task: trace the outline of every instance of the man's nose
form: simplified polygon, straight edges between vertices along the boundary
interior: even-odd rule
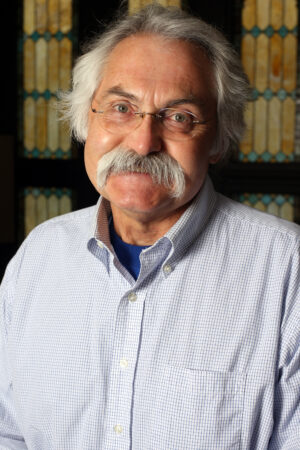
[[[144,117],[139,119],[141,122],[138,127],[133,130],[129,132],[124,141],[124,145],[126,145],[126,148],[130,148],[136,152],[141,155],[146,155],[153,152],[158,152],[162,150],[162,140],[160,132],[160,127],[156,120],[153,116],[149,115],[145,115]]]

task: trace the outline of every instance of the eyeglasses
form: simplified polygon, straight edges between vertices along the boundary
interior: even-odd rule
[[[99,125],[105,130],[113,134],[128,134],[140,126],[142,119],[148,115],[153,117],[161,128],[160,132],[163,138],[174,140],[183,140],[193,138],[197,133],[196,126],[205,121],[200,121],[197,116],[190,112],[180,108],[164,108],[155,113],[143,112],[139,111],[137,107],[129,102],[122,102],[118,101],[107,105],[101,110],[96,110],[91,106],[92,112],[98,115]]]

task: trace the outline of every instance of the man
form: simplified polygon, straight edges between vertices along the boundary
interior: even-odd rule
[[[85,165],[91,181],[101,196],[97,206],[53,219],[35,228],[8,267],[1,289],[1,328],[2,336],[0,414],[0,449],[64,450],[127,449],[141,450],[192,449],[300,449],[300,369],[299,227],[240,205],[215,193],[207,174],[208,166],[217,162],[241,136],[243,128],[242,112],[248,95],[248,84],[235,55],[223,37],[210,26],[180,11],[153,5],[132,16],[122,19],[91,45],[75,66],[72,91],[64,96],[65,116],[69,117],[74,135],[85,144]]]

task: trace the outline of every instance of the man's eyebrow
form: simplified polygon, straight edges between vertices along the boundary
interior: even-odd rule
[[[113,86],[106,91],[104,95],[104,98],[108,97],[110,95],[118,95],[125,98],[135,101],[138,101],[137,97],[134,95],[130,93],[125,91],[119,86]]]
[[[166,106],[167,107],[171,107],[184,104],[192,104],[196,106],[201,107],[203,106],[205,102],[200,99],[199,98],[194,96],[189,96],[191,97],[181,98],[175,99],[168,102]]]
[[[171,107],[184,104],[193,104],[196,106],[201,107],[204,105],[204,101],[193,95],[186,97],[184,97],[167,101],[165,107]],[[121,86],[117,85],[108,89],[104,94],[103,99],[111,95],[117,95],[133,101],[138,102],[139,101],[137,97],[133,94],[126,91],[121,87]]]

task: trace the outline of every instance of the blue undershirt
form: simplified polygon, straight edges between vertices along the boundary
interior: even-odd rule
[[[114,228],[112,217],[109,222],[109,227],[110,237],[111,243],[120,262],[128,271],[134,278],[136,280],[138,277],[140,270],[140,261],[139,256],[143,249],[148,248],[148,246],[139,246],[126,243],[118,236]]]

